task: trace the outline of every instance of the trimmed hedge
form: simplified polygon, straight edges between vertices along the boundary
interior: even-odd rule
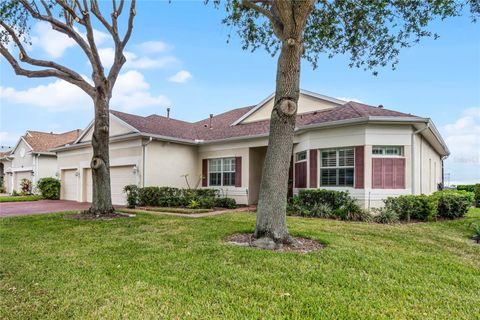
[[[384,201],[386,210],[393,212],[398,215],[399,219],[409,221],[410,219],[426,221],[432,220],[436,218],[454,219],[465,216],[470,206],[472,205],[474,197],[473,193],[465,191],[449,190],[438,191],[429,196],[423,195],[408,195],[396,197],[389,197]]]
[[[331,218],[353,221],[371,221],[371,215],[366,211],[360,208],[355,199],[350,196],[348,192],[320,189],[305,189],[299,191],[299,195],[292,197],[287,205],[287,214],[308,217]]]
[[[474,184],[470,184],[472,185],[457,185],[457,190],[461,191],[474,192],[475,190],[476,185]]]
[[[219,198],[219,190],[215,189],[184,189],[169,187],[147,187],[135,189],[136,196],[127,190],[133,189],[132,186],[126,186],[125,191],[129,199],[129,207],[132,202],[141,206],[164,207],[182,207],[197,208],[210,209],[216,206],[232,209],[236,207],[236,203],[234,199],[226,198]]]
[[[398,215],[399,219],[402,220],[410,221],[410,219],[420,220],[424,221],[431,220],[435,215],[434,205],[433,204],[430,197],[425,195],[405,195],[397,197],[390,197],[384,200],[386,210],[394,212]]]
[[[39,189],[41,194],[43,198],[48,199],[56,200],[60,199],[60,196],[61,184],[60,180],[52,177],[47,177],[39,180],[37,184],[37,189]]]

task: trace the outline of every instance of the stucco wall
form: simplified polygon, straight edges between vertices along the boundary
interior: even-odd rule
[[[129,128],[124,124],[117,118],[114,116],[110,114],[110,122],[109,135],[111,136],[115,136],[124,134],[134,131],[130,128]],[[82,142],[91,141],[93,133],[93,127],[91,127],[84,135],[80,141]]]
[[[256,148],[250,148],[249,155],[249,191],[248,198],[249,204],[257,204],[258,202],[262,171],[267,149],[266,147],[258,147]]]
[[[182,175],[188,174],[188,181],[191,187],[194,187],[201,176],[201,172],[198,167],[198,147],[196,146],[178,144],[169,142],[157,141],[153,141],[146,146],[146,163],[145,186],[166,186],[182,188],[186,188],[187,186],[185,179]]]
[[[298,106],[298,114],[328,109],[339,106],[339,105],[328,101],[315,98],[307,95],[301,94],[299,99]],[[241,122],[246,123],[258,121],[263,120],[270,119],[271,113],[273,109],[274,99],[272,98],[267,102],[260,108],[253,113],[248,117]]]
[[[437,191],[437,186],[442,180],[441,157],[421,135],[417,135],[415,138],[415,151],[416,155],[415,162],[415,194],[430,194]]]
[[[56,177],[56,175],[58,171],[57,160],[56,156],[49,156],[41,155],[36,157],[38,162],[35,172],[35,176],[37,183],[39,179],[47,177]]]
[[[16,149],[13,155],[14,157],[13,161],[12,162],[12,167],[14,170],[19,169],[27,169],[32,170],[33,168],[33,156],[32,156],[30,147],[22,140],[21,140]],[[22,152],[22,148],[25,152],[25,153],[23,157],[21,156]]]

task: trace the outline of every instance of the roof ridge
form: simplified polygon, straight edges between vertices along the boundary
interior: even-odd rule
[[[367,117],[369,116],[368,113],[363,110],[362,110],[357,106],[357,102],[352,101],[348,101],[344,106],[348,106],[354,110],[358,114],[363,117]]]

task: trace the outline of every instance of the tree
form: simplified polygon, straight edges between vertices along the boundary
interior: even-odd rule
[[[110,22],[105,18],[101,11],[97,0],[5,0],[0,5],[0,53],[9,63],[17,75],[33,78],[55,77],[66,81],[78,87],[91,97],[95,111],[94,130],[92,139],[93,155],[91,162],[93,189],[92,205],[87,213],[99,215],[113,212],[111,197],[109,160],[109,103],[112,96],[112,91],[121,69],[126,60],[123,52],[132,34],[135,12],[136,0],[131,0],[129,8],[129,12],[125,34],[121,37],[118,26],[119,18],[123,12],[125,0],[112,0],[112,9]],[[74,40],[86,56],[92,69],[91,83],[71,68],[52,61],[37,59],[30,56],[27,49],[29,24],[34,21],[47,23],[56,31],[62,33]],[[115,49],[114,61],[107,74],[103,67],[94,37],[94,22],[103,26],[113,39]],[[18,50],[18,59],[14,57],[10,43]],[[25,68],[25,65],[35,68]]]
[[[472,0],[462,3],[451,0],[428,1],[422,0],[300,0],[228,0],[226,4],[227,16],[224,20],[224,24],[237,27],[238,33],[243,42],[243,49],[255,50],[262,47],[273,56],[279,51],[274,102],[274,107],[271,115],[268,147],[263,169],[256,221],[255,244],[259,246],[270,247],[274,244],[290,243],[293,239],[289,236],[286,221],[287,187],[300,87],[300,70],[302,57],[311,63],[315,69],[322,54],[330,58],[339,54],[350,54],[350,66],[375,70],[390,63],[395,68],[401,48],[409,47],[426,37],[438,37],[426,28],[433,19],[462,15],[468,5],[474,21],[478,16],[480,9],[480,0]],[[220,1],[214,1],[216,6],[222,5]]]

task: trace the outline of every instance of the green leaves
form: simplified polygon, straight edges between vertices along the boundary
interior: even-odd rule
[[[469,6],[473,22],[480,16],[480,0],[475,0],[459,2],[451,0],[426,1],[422,0],[396,1],[388,0],[343,0],[339,1],[320,1],[316,3],[315,7],[309,17],[303,35],[305,49],[304,57],[315,69],[322,58],[331,58],[337,55],[347,55],[350,59],[349,66],[371,70],[376,74],[377,69],[389,65],[394,69],[398,63],[401,49],[413,46],[426,36],[436,39],[440,36],[431,31],[428,27],[433,20],[458,16],[465,13]],[[243,6],[240,0],[230,0],[225,3],[227,16],[223,21],[226,25],[236,27],[238,35],[242,41],[242,49],[254,51],[263,47],[270,55],[275,55],[281,43],[274,31],[271,21],[265,16],[249,7]],[[256,3],[275,15],[275,3]],[[219,6],[220,2],[214,1],[215,5]]]

